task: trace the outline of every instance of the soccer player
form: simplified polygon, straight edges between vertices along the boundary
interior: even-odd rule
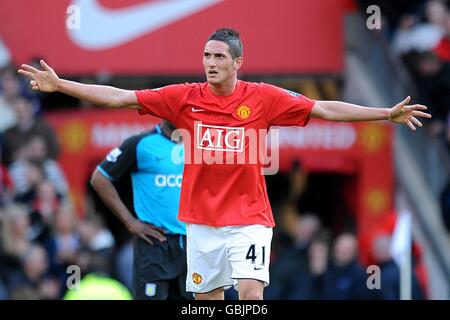
[[[110,151],[105,160],[96,168],[91,178],[91,184],[104,202],[134,236],[133,290],[133,298],[141,300],[155,300],[168,299],[172,300],[187,299],[192,299],[192,294],[186,293],[186,224],[177,219],[183,169],[183,163],[182,159],[176,163],[172,161],[172,154],[183,155],[183,145],[170,140],[175,127],[165,120],[152,130],[131,137],[125,140],[121,146]],[[131,213],[122,200],[114,183],[118,183],[130,174],[133,194],[133,205],[137,218]]]
[[[407,125],[413,130],[422,125],[418,117],[430,118],[424,105],[408,105],[410,97],[391,108],[373,108],[335,101],[315,101],[296,93],[263,83],[251,83],[238,80],[237,74],[243,63],[243,46],[238,32],[229,28],[221,28],[210,34],[203,51],[203,64],[207,82],[172,85],[154,90],[124,90],[108,86],[88,85],[60,79],[51,67],[41,60],[42,71],[24,64],[18,72],[29,77],[32,89],[47,92],[58,91],[97,105],[114,108],[135,108],[142,114],[150,114],[169,120],[178,128],[190,133],[183,140],[185,147],[185,163],[179,210],[179,219],[187,223],[187,290],[195,293],[196,299],[224,299],[224,288],[234,284],[240,299],[262,299],[264,287],[269,284],[269,261],[272,232],[274,221],[266,190],[265,180],[260,171],[262,164],[245,162],[237,164],[231,161],[250,150],[254,143],[246,134],[263,131],[273,126],[305,126],[311,117],[334,121],[362,121],[385,120]],[[192,161],[192,156],[201,153],[203,161]],[[226,158],[226,164],[210,159],[221,160],[221,156]]]

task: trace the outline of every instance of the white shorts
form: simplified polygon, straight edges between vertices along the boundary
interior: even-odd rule
[[[269,269],[272,234],[272,228],[261,225],[215,227],[193,224],[187,224],[187,268],[186,291],[197,293],[207,293],[221,287],[228,288],[234,285],[237,290],[238,279],[253,279],[263,281],[266,287],[269,283]]]

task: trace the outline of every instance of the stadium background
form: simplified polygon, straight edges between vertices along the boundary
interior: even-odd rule
[[[267,177],[268,189],[277,224],[273,243],[272,284],[266,293],[266,298],[283,299],[399,298],[382,289],[376,296],[360,291],[354,283],[362,283],[367,265],[376,264],[391,270],[389,249],[398,211],[407,210],[413,215],[413,255],[416,286],[413,293],[414,298],[448,299],[450,290],[449,236],[450,224],[450,197],[448,155],[449,131],[448,108],[450,104],[450,18],[448,1],[379,1],[283,0],[274,5],[274,1],[202,0],[145,1],[139,0],[20,1],[4,0],[0,5],[0,124],[2,152],[1,193],[0,299],[59,299],[65,296],[68,265],[77,264],[84,269],[93,263],[112,279],[129,288],[132,255],[129,235],[88,186],[90,174],[110,149],[118,145],[128,136],[152,127],[159,119],[138,116],[136,112],[99,109],[61,94],[37,94],[30,91],[25,80],[17,76],[16,67],[21,63],[35,64],[43,57],[61,77],[88,83],[107,84],[129,89],[156,88],[166,84],[204,80],[200,58],[205,38],[219,26],[234,26],[243,35],[245,63],[239,78],[250,81],[263,81],[296,91],[314,99],[339,100],[373,106],[390,106],[409,95],[417,102],[429,105],[434,118],[416,133],[385,123],[333,123],[314,121],[306,128],[281,128],[280,173]],[[170,10],[163,12],[168,20],[155,27],[151,15],[151,2],[171,4]],[[365,12],[374,3],[381,9],[381,29],[369,29],[371,12]],[[93,15],[96,3],[111,16],[103,25]],[[125,20],[125,15],[112,17],[110,13],[132,11]],[[130,189],[124,188],[123,193],[130,197]]]

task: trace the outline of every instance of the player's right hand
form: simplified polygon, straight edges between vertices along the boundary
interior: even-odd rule
[[[55,72],[51,67],[46,64],[44,60],[40,60],[40,63],[43,70],[39,70],[31,66],[26,64],[22,64],[18,72],[19,73],[26,76],[31,79],[30,84],[32,90],[44,92],[53,92],[57,91],[59,78]]]
[[[162,229],[147,223],[145,223],[136,219],[128,226],[128,229],[132,234],[137,236],[141,238],[151,245],[153,245],[153,241],[151,240],[152,238],[158,240],[162,242],[167,240]]]

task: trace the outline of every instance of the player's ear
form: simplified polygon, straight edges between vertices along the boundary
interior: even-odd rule
[[[241,67],[243,63],[243,57],[239,57],[235,59],[234,60],[234,68],[237,70],[239,70]]]

